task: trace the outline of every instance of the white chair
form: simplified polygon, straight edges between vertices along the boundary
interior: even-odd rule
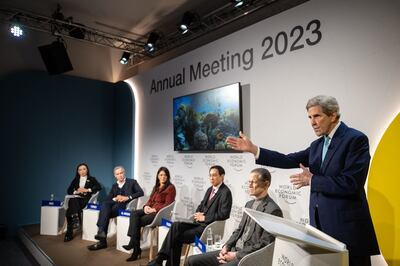
[[[200,237],[200,240],[204,243],[206,243],[207,233],[207,231],[211,228],[213,235],[219,235],[222,237],[224,234],[225,224],[225,220],[218,220],[220,221],[215,221],[207,225]],[[193,248],[193,244],[188,244],[186,248],[185,254],[184,261],[183,265],[185,265],[191,249]]]
[[[92,194],[92,195],[89,200],[87,204],[92,204],[98,203],[97,202],[99,194],[99,191],[95,192],[97,193]],[[64,199],[63,206],[65,210],[66,212],[68,208],[68,204],[70,199],[76,197],[73,195],[66,195]],[[65,219],[64,223],[59,233],[60,234],[65,233],[67,229],[67,220]],[[84,209],[87,209],[87,205],[86,206]],[[83,219],[83,213],[82,215],[82,221]]]
[[[150,229],[150,249],[149,258],[151,261],[154,257],[153,249],[156,244],[154,241],[157,237],[158,233],[158,226],[160,226],[162,221],[162,218],[169,219],[171,218],[173,207],[174,209],[175,201],[170,204],[159,210],[151,224],[148,225],[143,228],[143,232],[146,229]]]
[[[132,211],[136,210],[138,203],[138,198],[136,198],[132,200],[126,205],[126,210],[131,211]]]
[[[243,257],[239,262],[238,266],[252,266],[259,265],[268,266],[272,266],[272,261],[274,249],[274,242],[273,242],[262,248]]]

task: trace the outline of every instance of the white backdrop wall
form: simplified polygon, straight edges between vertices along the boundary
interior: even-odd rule
[[[173,129],[172,98],[240,81],[243,86],[244,130],[256,144],[286,153],[304,149],[316,138],[309,124],[305,108],[308,99],[319,94],[328,94],[336,97],[341,107],[342,121],[364,132],[369,136],[372,154],[388,124],[400,110],[400,2],[395,0],[375,1],[356,0],[350,1],[313,0],[218,40],[161,65],[145,73],[127,80],[134,90],[137,108],[136,129],[136,177],[148,194],[154,184],[157,169],[163,165],[169,168],[172,176],[172,182],[176,185],[178,205],[176,211],[180,215],[192,214],[209,185],[208,170],[211,165],[220,163],[226,170],[225,182],[231,189],[234,196],[232,211],[225,236],[229,235],[240,220],[243,206],[248,199],[246,181],[250,171],[256,166],[252,155],[236,153],[181,153],[173,151]],[[287,177],[298,170],[271,169],[273,182],[270,188],[270,194],[284,210],[284,216],[300,223],[308,223],[308,210],[309,188],[293,189]],[[195,69],[200,61],[201,66],[214,64],[214,73],[201,77],[191,74],[191,68]],[[241,64],[222,68],[221,57],[228,57],[238,52],[242,60]],[[174,76],[177,84],[163,90],[154,85]],[[288,46],[284,49],[284,35],[286,35]],[[293,45],[297,47],[303,45],[300,49],[289,51]],[[274,41],[267,52],[269,40]],[[263,54],[272,56],[262,60]]]

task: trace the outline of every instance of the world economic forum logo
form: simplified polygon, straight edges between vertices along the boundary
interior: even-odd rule
[[[179,174],[175,175],[172,177],[172,181],[174,185],[178,188],[181,188],[184,184],[185,179],[184,178],[182,175],[177,175]]]
[[[169,154],[168,156],[167,154],[164,160],[167,165],[168,166],[172,168],[173,166],[174,168],[175,163],[175,159],[174,155]]]
[[[231,155],[227,161],[228,163],[235,171],[240,172],[241,172],[246,164],[246,159],[242,156],[244,155]]]
[[[187,168],[192,168],[195,161],[195,159],[193,155],[184,155],[182,159],[182,160],[184,164]]]
[[[294,262],[291,261],[288,257],[283,254],[281,254],[281,255],[278,259],[278,265],[281,266],[293,266],[295,265]]]
[[[219,161],[218,162],[218,158],[214,155],[205,155],[203,159],[204,164],[208,167],[210,167],[214,165],[217,165]]]
[[[159,166],[160,164],[160,159],[158,155],[154,154],[152,155],[151,155],[149,159],[150,159],[150,163],[155,167]]]
[[[278,196],[277,197],[282,199],[288,204],[296,204],[298,200],[299,197],[301,197],[301,190],[297,189],[292,185],[279,185],[279,187],[274,189],[274,193]]]
[[[153,182],[151,173],[147,172],[143,172],[143,175],[142,176],[145,183],[149,183],[148,184]]]
[[[192,184],[195,189],[199,191],[205,190],[204,189],[204,188],[206,184],[206,182],[204,178],[196,176],[192,177]]]

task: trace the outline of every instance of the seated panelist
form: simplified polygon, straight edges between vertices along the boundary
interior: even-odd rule
[[[87,164],[81,162],[77,167],[75,176],[72,181],[68,188],[67,193],[69,195],[75,195],[76,197],[69,199],[68,203],[68,207],[66,211],[67,226],[67,230],[64,238],[64,242],[72,241],[73,237],[73,228],[78,226],[79,222],[81,225],[81,217],[82,211],[85,207],[93,194],[101,190],[101,187],[95,177],[90,176],[89,168]]]
[[[221,265],[232,266],[236,266],[243,257],[264,247],[271,243],[275,240],[275,237],[266,231],[245,213],[244,212],[238,228],[233,233],[227,242],[226,242],[221,251],[215,251],[189,257],[188,263],[185,266],[216,266]],[[282,217],[282,212],[280,208],[268,195],[268,191],[271,181],[271,176],[269,170],[262,168],[257,168],[251,171],[248,182],[249,188],[249,194],[255,198],[246,203],[245,207],[277,216]]]
[[[131,236],[130,241],[128,245],[124,245],[123,248],[127,250],[133,249],[133,252],[127,261],[134,261],[138,259],[141,254],[140,241],[140,231],[142,227],[152,223],[157,213],[163,208],[169,205],[175,200],[176,192],[175,186],[170,182],[170,174],[169,170],[165,167],[160,167],[157,172],[156,177],[155,185],[149,198],[143,209],[137,210],[132,213],[130,217],[130,223],[128,231],[128,236]]]
[[[114,175],[117,181],[112,187],[105,201],[102,203],[97,223],[98,229],[98,233],[95,235],[95,239],[99,240],[98,242],[92,245],[88,246],[88,250],[96,250],[103,249],[107,247],[107,232],[110,218],[117,217],[119,209],[125,209],[127,204],[132,200],[139,197],[145,195],[142,189],[139,185],[137,181],[133,179],[129,179],[125,177],[125,170],[122,166],[118,166],[114,168]]]

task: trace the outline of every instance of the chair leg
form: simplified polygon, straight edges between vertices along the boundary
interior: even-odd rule
[[[189,253],[191,246],[191,244],[187,244],[184,258],[183,265],[185,265],[186,264]]]
[[[67,227],[67,219],[65,218],[63,225],[59,231],[58,233],[59,235],[64,233],[65,231],[66,233]]]
[[[156,228],[151,228],[150,231],[151,229],[150,234],[150,246],[149,259],[150,261],[154,259],[153,248],[154,248],[153,244],[154,240],[154,234],[156,230],[154,229]]]

